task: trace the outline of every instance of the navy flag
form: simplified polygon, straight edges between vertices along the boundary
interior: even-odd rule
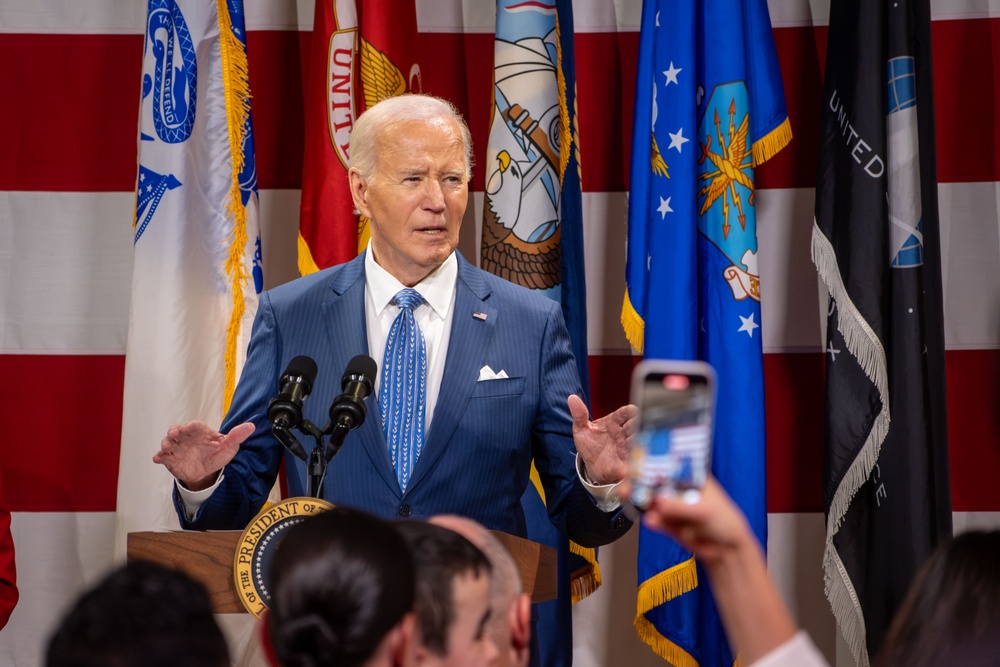
[[[545,295],[561,303],[586,402],[589,396],[586,300],[583,245],[582,203],[576,106],[572,4],[570,0],[557,0],[547,3],[525,3],[518,0],[501,0],[497,3],[492,114],[485,166],[486,180],[482,228],[481,267],[494,274]],[[563,665],[572,657],[572,630],[569,603],[586,597],[601,584],[596,550],[572,543],[549,521],[540,477],[532,466],[531,482],[522,498],[529,538],[557,549],[559,570],[558,599],[538,604],[532,665]]]
[[[764,427],[760,293],[753,168],[780,151],[791,139],[766,0],[703,0],[680,2],[645,0],[641,23],[628,217],[627,286],[621,321],[632,344],[649,358],[704,359],[714,366],[718,381],[712,472],[747,515],[758,540],[766,546]],[[734,660],[707,583],[691,555],[665,536],[640,527],[636,626],[641,638],[674,666],[732,667]]]
[[[855,0],[832,3],[821,124],[821,139],[812,258],[831,295],[827,331],[824,493],[828,527],[824,563],[827,594],[841,631],[859,665],[867,665],[880,646],[892,617],[919,566],[938,542],[951,534],[951,514],[946,431],[943,319],[935,155],[929,0],[899,0],[893,3],[865,3]]]

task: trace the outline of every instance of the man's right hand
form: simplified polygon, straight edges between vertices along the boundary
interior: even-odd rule
[[[213,485],[218,477],[218,473],[237,453],[242,442],[254,433],[255,427],[253,423],[247,422],[234,427],[229,433],[224,435],[201,421],[194,421],[181,425],[173,424],[161,442],[160,449],[153,457],[153,462],[164,465],[172,475],[188,489],[192,491],[200,491]]]

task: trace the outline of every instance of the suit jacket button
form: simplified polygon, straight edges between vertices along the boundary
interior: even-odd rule
[[[404,503],[399,506],[398,515],[403,518],[409,518],[412,514],[412,508],[408,504]]]
[[[621,516],[619,516],[614,519],[613,524],[613,528],[617,530],[622,528],[624,524],[624,518]]]

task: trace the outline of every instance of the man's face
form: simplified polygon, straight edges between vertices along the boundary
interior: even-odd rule
[[[426,664],[438,667],[480,667],[496,665],[499,655],[498,649],[486,632],[486,627],[489,617],[489,577],[484,574],[478,576],[468,571],[452,580],[453,596],[454,620],[448,632],[446,656],[430,656]]]
[[[443,263],[457,246],[460,228],[468,199],[468,188],[464,146],[459,125],[451,118],[409,121],[377,137],[375,173],[369,183],[356,172],[350,174],[352,192],[357,209],[371,220],[372,246],[376,262],[406,286],[413,286]]]

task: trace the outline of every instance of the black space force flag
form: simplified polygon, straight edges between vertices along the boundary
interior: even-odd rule
[[[832,0],[821,121],[821,139],[812,248],[813,260],[831,295],[827,334],[824,491],[827,520],[827,540],[824,558],[826,590],[839,627],[859,665],[867,665],[880,646],[892,617],[916,570],[936,544],[951,533],[951,520],[944,382],[944,348],[929,11],[928,0],[864,1]]]

